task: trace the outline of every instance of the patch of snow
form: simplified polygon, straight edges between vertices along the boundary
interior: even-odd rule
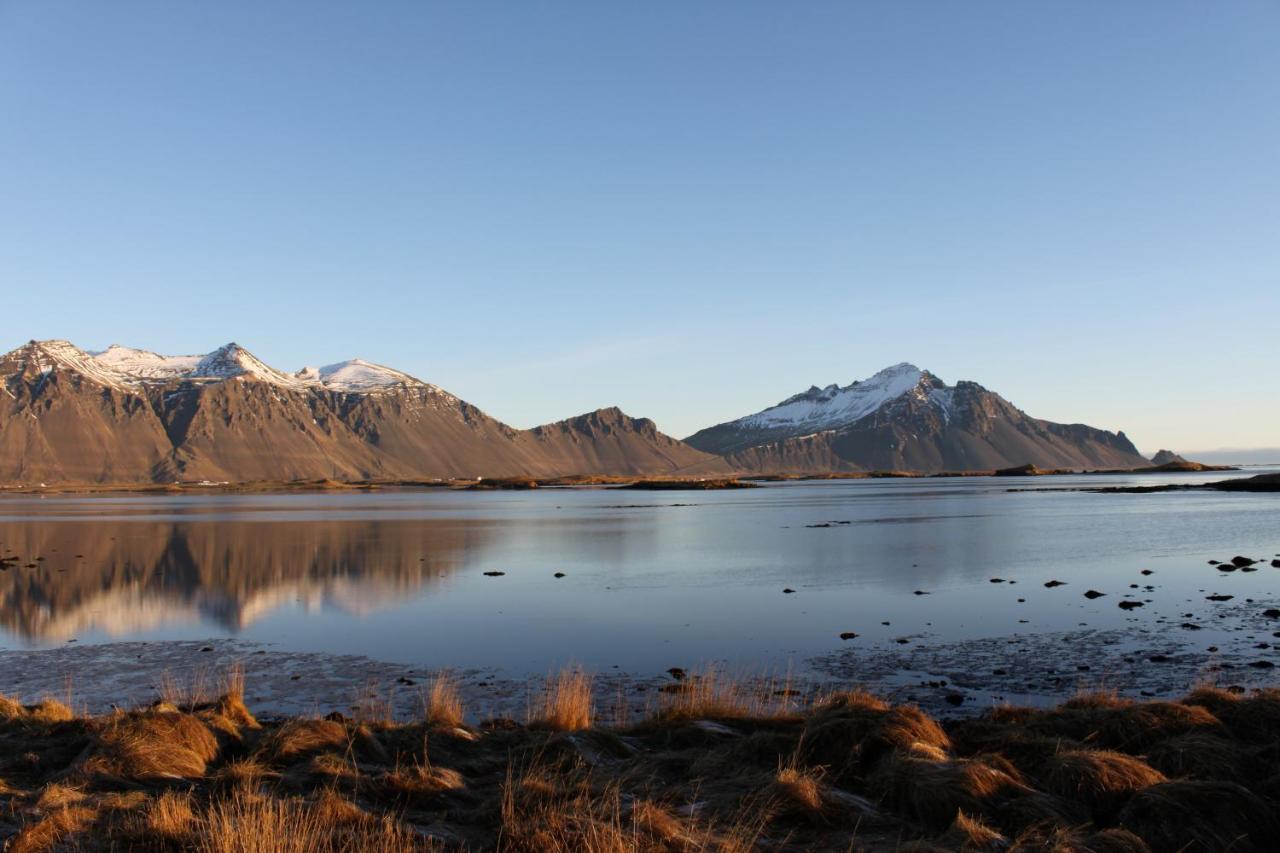
[[[272,368],[235,342],[203,355],[168,356],[145,350],[113,344],[101,352],[85,352],[66,341],[50,340],[30,343],[9,353],[5,358],[32,365],[45,377],[59,367],[68,369],[105,386],[125,390],[134,390],[144,385],[180,381],[207,383],[231,380],[259,381],[281,388],[297,390],[310,388],[357,394],[371,394],[411,388],[425,390],[436,402],[456,403],[457,399],[438,388],[401,371],[359,359],[353,359],[320,367],[306,367],[292,374]]]
[[[395,369],[357,359],[351,359],[317,368],[305,368],[294,375],[305,381],[314,381],[331,390],[350,392],[370,392],[398,386],[425,387],[426,383]]]
[[[866,380],[854,382],[843,388],[833,384],[824,388],[812,387],[807,391],[789,398],[778,405],[736,421],[734,425],[744,429],[763,429],[798,428],[818,432],[855,422],[873,413],[886,404],[916,389],[930,375],[913,365],[901,363],[880,371]]]
[[[140,380],[153,380],[162,381],[188,375],[193,371],[204,357],[200,355],[164,356],[150,351],[113,344],[102,352],[93,354],[94,359],[112,370]]]

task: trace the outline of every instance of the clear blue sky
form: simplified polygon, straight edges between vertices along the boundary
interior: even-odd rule
[[[767,406],[811,384],[846,383],[896,361],[913,361],[949,380],[976,379],[1036,416],[1126,430],[1142,449],[1280,445],[1280,2],[1140,2],[574,3],[77,2],[0,0],[0,348],[34,337],[66,337],[89,349],[119,342],[165,352],[201,352],[233,339],[282,369],[358,356],[406,369],[521,427],[615,403],[677,435]]]

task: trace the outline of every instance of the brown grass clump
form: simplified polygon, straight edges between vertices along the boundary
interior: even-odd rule
[[[25,707],[16,699],[0,694],[0,721],[7,722],[22,718],[26,713]]]
[[[530,726],[563,731],[575,731],[591,727],[593,716],[593,701],[590,676],[577,669],[568,669],[547,680],[543,691],[536,700],[530,714]]]
[[[333,821],[333,810],[317,809],[296,798],[267,798],[238,793],[226,799],[214,801],[198,819],[196,840],[191,848],[201,853],[381,853],[426,849],[426,845],[410,830],[391,818],[367,822]]]
[[[141,828],[145,835],[175,843],[179,843],[189,835],[196,818],[192,805],[190,793],[182,793],[167,791],[149,803],[145,810],[144,822]]]
[[[1122,700],[1106,701],[1096,695],[1083,700],[1077,698],[1032,720],[1030,726],[1037,733],[1072,739],[1090,745],[1136,754],[1143,753],[1160,740],[1194,732],[1222,732],[1222,723],[1213,713],[1203,706],[1166,702],[1139,703]]]
[[[38,703],[27,712],[26,716],[33,721],[48,724],[66,722],[74,719],[75,715],[71,708],[57,699],[45,698]]]
[[[429,725],[436,727],[456,728],[461,726],[464,720],[463,706],[456,682],[448,672],[441,672],[432,682],[425,694],[425,718]]]
[[[1126,830],[1111,828],[1092,833],[1081,827],[1058,826],[1039,824],[1030,827],[1016,837],[1007,849],[1009,853],[1152,853],[1151,848],[1141,839]]]
[[[42,790],[35,804],[38,809],[47,811],[83,801],[85,797],[84,792],[79,788],[59,783],[51,783]]]
[[[1046,790],[1066,799],[1082,803],[1097,814],[1106,816],[1113,813],[1134,793],[1150,786],[1167,781],[1164,775],[1139,759],[1116,752],[1101,750],[1067,750],[1048,760],[1043,778]]]
[[[821,781],[818,773],[792,765],[780,769],[772,783],[770,799],[777,803],[782,813],[812,818],[821,817],[825,806]]]
[[[1154,851],[1230,851],[1234,853],[1273,850],[1280,828],[1280,816],[1274,806],[1238,784],[1218,781],[1176,781],[1150,787],[1136,794],[1119,815],[1117,824],[1144,839]]]
[[[1241,740],[1252,743],[1274,742],[1280,739],[1280,689],[1257,690],[1250,695],[1239,698],[1226,694],[1230,699],[1222,702],[1212,711],[1220,718],[1232,735]],[[1205,690],[1198,690],[1189,700],[1208,705],[1214,700],[1207,696]]]
[[[407,767],[398,767],[382,774],[371,783],[371,787],[384,798],[394,802],[422,807],[435,805],[438,795],[444,792],[459,790],[465,787],[465,779],[457,771],[444,767],[417,764]]]
[[[1010,843],[1000,832],[990,827],[980,819],[967,815],[960,810],[942,839],[949,849],[964,851],[996,851],[1005,849]]]
[[[944,827],[950,826],[960,811],[975,816],[996,808],[1002,801],[1027,793],[1026,786],[1006,772],[981,761],[968,759],[940,762],[893,754],[881,762],[870,779],[871,789],[880,793],[883,804],[927,826]]]
[[[208,763],[220,752],[217,740],[207,726],[195,716],[178,712],[148,712],[125,713],[112,718],[98,734],[96,748],[84,764],[84,771],[131,779],[151,781],[168,778],[195,778],[204,776]]]
[[[346,747],[350,741],[346,726],[333,720],[297,718],[286,722],[266,737],[259,749],[259,754],[270,763],[290,763],[319,751],[336,747]]]
[[[1217,735],[1193,733],[1169,739],[1154,745],[1146,758],[1150,765],[1171,778],[1185,777],[1208,780],[1240,781],[1252,777],[1255,762],[1250,753],[1234,741]]]
[[[65,806],[51,811],[35,822],[25,825],[15,837],[11,839],[6,849],[10,853],[44,853],[55,850],[73,835],[85,831],[97,817],[96,812],[90,808],[75,806]]]
[[[335,825],[360,824],[367,824],[376,820],[375,818],[332,788],[325,788],[316,799],[312,809],[317,820],[321,823]]]
[[[952,741],[938,723],[914,706],[883,707],[882,703],[866,701],[855,694],[840,698],[816,711],[806,723],[802,739],[802,749],[809,762],[829,766],[838,774],[869,771],[880,759],[897,750],[915,753],[918,758],[937,761],[948,756]]]
[[[235,758],[225,763],[214,772],[212,780],[217,787],[224,789],[244,788],[250,790],[257,787],[269,774],[269,770],[253,758]]]

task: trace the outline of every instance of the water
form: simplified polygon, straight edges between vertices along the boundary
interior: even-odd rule
[[[1280,596],[1280,571],[1267,565],[1255,573],[1219,573],[1205,561],[1241,555],[1270,558],[1280,550],[1280,495],[1180,492],[1142,495],[1010,490],[1206,481],[1231,475],[1209,475],[822,481],[767,484],[759,489],[703,492],[644,492],[586,488],[509,492],[399,491],[245,495],[6,496],[0,499],[0,549],[24,560],[0,575],[0,647],[18,649],[112,642],[236,638],[287,650],[352,654],[423,667],[498,668],[509,674],[541,674],[569,662],[642,674],[715,661],[739,665],[804,667],[807,660],[849,648],[838,634],[857,631],[861,648],[883,647],[902,637],[932,642],[1088,628],[1108,629],[1192,615],[1212,625],[1214,591],[1269,602]],[[1122,597],[1150,601],[1141,611],[1117,608]],[[1090,587],[1109,594],[1092,602],[1081,595]],[[1047,590],[1051,578],[1068,584]]]

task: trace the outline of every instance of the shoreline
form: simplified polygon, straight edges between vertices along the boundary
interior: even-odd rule
[[[655,490],[687,488],[691,490],[749,488],[758,483],[807,481],[992,477],[1044,477],[1163,474],[1168,475],[1242,471],[1251,466],[1214,465],[1169,463],[1165,465],[1124,469],[1039,469],[1032,466],[972,471],[874,471],[761,473],[743,472],[702,476],[620,475],[577,475],[548,477],[514,476],[468,479],[379,479],[344,481],[321,479],[268,481],[92,483],[0,483],[0,494],[202,494],[245,493],[413,490],[487,491],[577,487],[610,487]],[[1132,487],[1152,491],[1178,487]]]
[[[1162,618],[1122,627],[1015,633],[944,641],[926,633],[864,645],[853,637],[839,648],[795,662],[746,665],[730,662],[671,659],[692,674],[713,672],[764,696],[779,689],[810,697],[845,689],[863,689],[944,717],[971,716],[1008,703],[1044,708],[1084,691],[1105,690],[1136,699],[1172,696],[1202,685],[1244,690],[1274,685],[1280,657],[1280,620],[1270,602],[1251,599],[1217,607],[1211,623],[1173,625]],[[93,713],[148,703],[175,689],[199,695],[234,668],[249,675],[248,697],[261,712],[284,715],[348,712],[370,703],[384,706],[399,720],[420,712],[422,686],[446,672],[476,715],[519,718],[550,673],[511,673],[497,666],[458,668],[426,666],[356,655],[290,650],[271,644],[228,638],[207,639],[73,643],[48,648],[0,649],[0,692],[31,703],[50,696]],[[586,669],[597,704],[623,716],[643,715],[678,682],[668,673]]]

